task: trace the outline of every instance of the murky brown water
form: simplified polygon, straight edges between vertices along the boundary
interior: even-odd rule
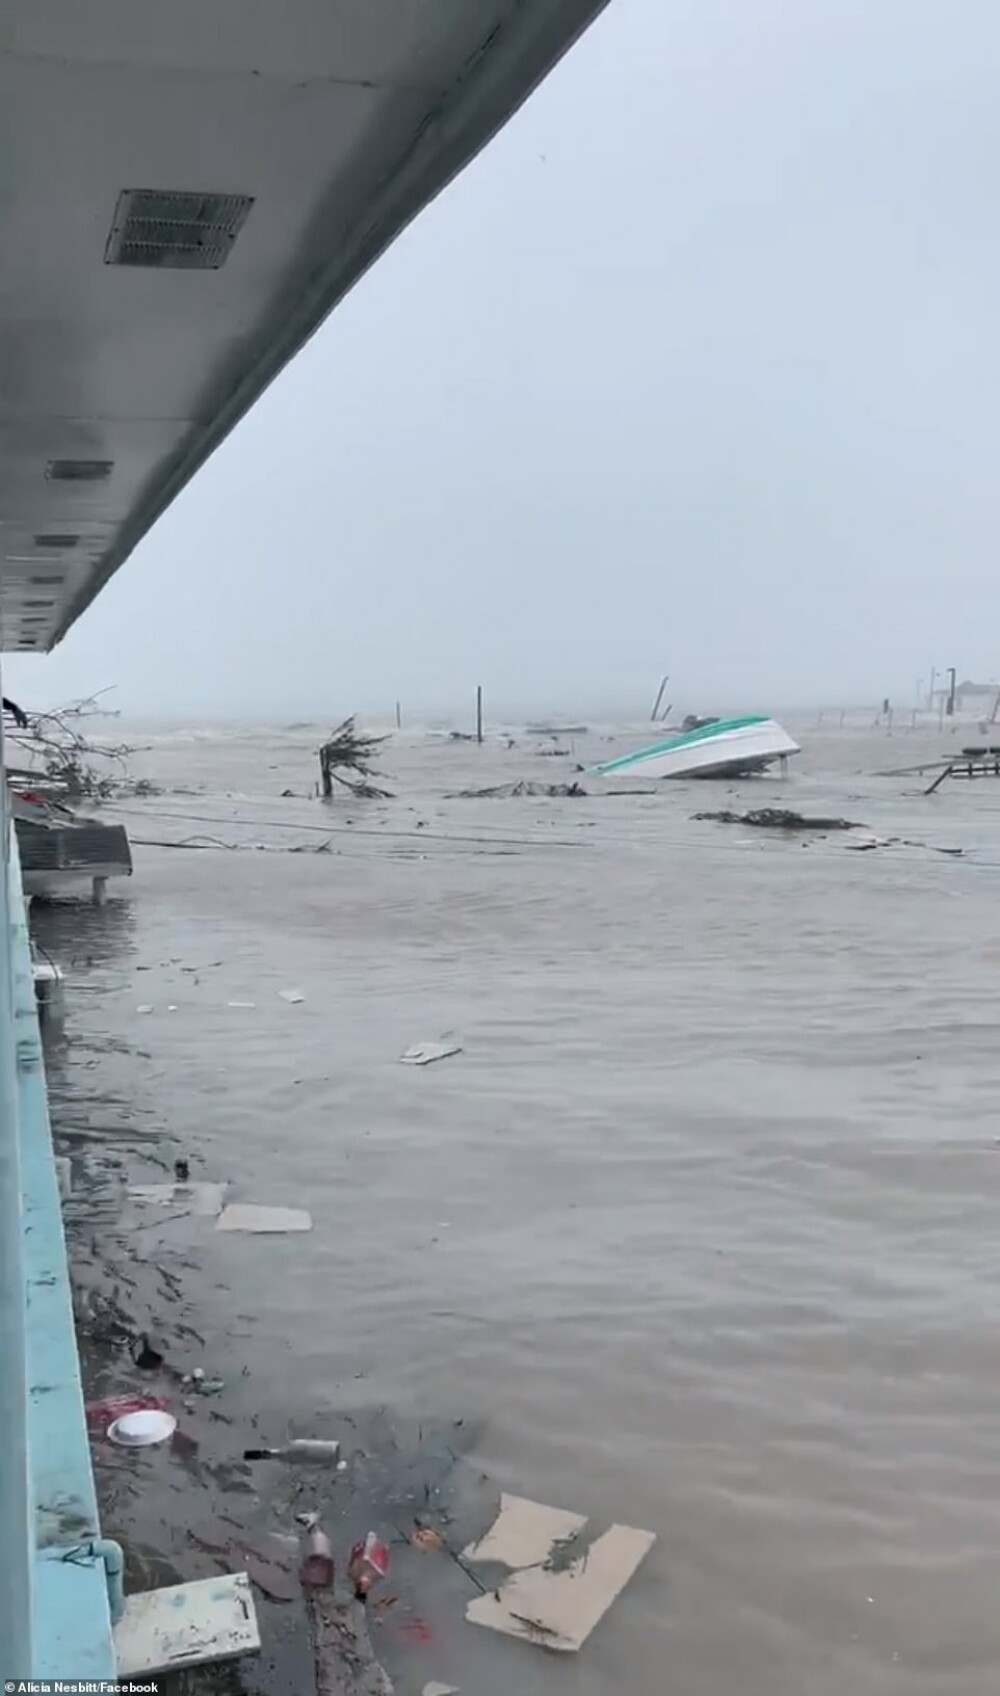
[[[383,1635],[404,1695],[439,1677],[476,1696],[534,1692],[692,1696],[993,1696],[1000,1666],[995,1600],[1000,1524],[1000,1259],[996,1223],[1000,1173],[1000,783],[951,784],[926,801],[919,781],[871,776],[939,748],[938,734],[812,733],[787,785],[666,786],[652,798],[445,800],[470,783],[565,780],[572,761],[539,758],[531,742],[479,749],[413,737],[393,741],[383,761],[398,798],[384,805],[278,798],[285,787],[308,793],[316,732],[159,740],[141,763],[160,783],[199,791],[128,805],[134,837],[316,846],[331,834],[329,854],[137,849],[134,883],[101,914],[77,907],[39,915],[40,933],[68,967],[66,1043],[51,1059],[55,1129],[76,1156],[78,1182],[148,1180],[187,1152],[198,1176],[231,1179],[242,1198],[310,1207],[312,1234],[263,1240],[214,1234],[190,1220],[147,1236],[111,1214],[104,1237],[90,1205],[71,1229],[81,1302],[96,1288],[173,1338],[181,1367],[204,1363],[228,1388],[191,1415],[202,1446],[196,1464],[162,1453],[101,1464],[107,1528],[188,1577],[204,1572],[188,1533],[221,1543],[253,1524],[288,1529],[288,1484],[253,1486],[230,1462],[253,1437],[373,1425],[373,1408],[407,1424],[401,1452],[465,1419],[469,1451],[447,1486],[477,1529],[498,1486],[657,1532],[655,1552],[580,1657],[553,1658],[463,1625],[464,1579],[451,1564],[405,1559],[400,1606],[428,1618],[433,1641],[416,1646],[387,1610]],[[968,849],[961,861],[903,847],[857,855],[835,837],[805,845],[690,819],[735,801],[848,814],[880,831]],[[267,1654],[242,1669],[246,1689],[289,1688],[289,1615],[264,1608]],[[405,1046],[455,1032],[465,1052],[425,1071],[397,1064]],[[100,1386],[132,1382],[127,1356],[96,1349],[90,1370]],[[576,745],[581,762],[608,752],[591,738]]]

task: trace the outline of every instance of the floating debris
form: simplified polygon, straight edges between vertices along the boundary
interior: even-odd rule
[[[334,1583],[335,1569],[331,1541],[316,1520],[309,1528],[305,1550],[299,1572],[301,1586],[311,1589],[328,1588]]]
[[[160,1409],[145,1409],[124,1414],[107,1428],[107,1437],[114,1445],[125,1448],[140,1448],[158,1445],[170,1439],[177,1427],[177,1420],[171,1413]]]
[[[462,1053],[461,1045],[444,1042],[425,1042],[412,1045],[399,1057],[402,1063],[422,1066]]]
[[[138,1593],[126,1597],[124,1615],[114,1628],[115,1654],[119,1679],[227,1660],[260,1649],[260,1635],[248,1579],[245,1571]]]
[[[180,1211],[173,1216],[192,1215],[203,1217],[214,1217],[221,1214],[228,1185],[224,1183],[206,1182],[186,1183],[176,1182],[172,1184],[139,1185],[131,1187],[129,1191],[130,1198],[142,1206],[172,1207]]]
[[[417,1547],[425,1552],[435,1552],[443,1550],[446,1546],[444,1538],[440,1531],[432,1527],[417,1523],[411,1538],[412,1543]]]
[[[562,798],[585,798],[588,792],[576,781],[565,784],[544,784],[523,780],[518,782],[472,790],[465,790],[446,796],[446,799],[516,798],[527,797]]]
[[[563,1545],[580,1534],[587,1523],[585,1516],[547,1506],[526,1498],[502,1493],[498,1517],[484,1537],[464,1550],[462,1560],[471,1563],[493,1562],[515,1569],[541,1565],[548,1559],[555,1545]]]
[[[708,821],[787,831],[814,831],[818,832],[847,831],[866,828],[858,823],[843,818],[806,816],[787,809],[763,808],[741,813],[728,810],[695,813],[692,818],[696,821]]]
[[[361,1601],[367,1597],[373,1585],[386,1577],[389,1569],[389,1550],[374,1532],[369,1531],[365,1537],[354,1545],[350,1553],[347,1570],[356,1598]]]
[[[86,1405],[85,1412],[88,1432],[93,1436],[106,1437],[112,1425],[122,1418],[134,1413],[145,1411],[168,1411],[166,1402],[160,1397],[153,1395],[123,1395],[103,1399]]]
[[[244,1450],[243,1460],[279,1459],[301,1464],[340,1465],[341,1443],[334,1439],[296,1438],[277,1448],[256,1448]],[[312,1528],[318,1523],[318,1514],[299,1515],[300,1522]]]
[[[193,1377],[194,1388],[196,1393],[206,1397],[216,1395],[225,1389],[225,1381],[220,1378],[206,1378],[203,1373],[200,1377]]]
[[[143,1333],[138,1337],[133,1353],[133,1359],[136,1366],[139,1370],[152,1371],[158,1370],[164,1365],[165,1355],[162,1349],[151,1341],[147,1333]]]
[[[216,1230],[266,1234],[272,1234],[309,1231],[312,1227],[312,1219],[308,1211],[290,1208],[236,1203],[228,1206],[218,1215]]]
[[[496,1590],[483,1593],[468,1604],[465,1615],[469,1621],[549,1649],[567,1652],[578,1651],[638,1568],[655,1541],[654,1533],[616,1524],[572,1559],[565,1556],[587,1523],[585,1519],[518,1498],[503,1497],[498,1521],[469,1558],[483,1559],[482,1549],[491,1551],[487,1558],[498,1559],[497,1548],[505,1555],[530,1553],[536,1558],[551,1527],[560,1522],[569,1527],[568,1537],[552,1538],[540,1557],[522,1565]]]
[[[865,852],[883,848],[898,847],[914,848],[951,857],[963,857],[965,851],[960,847],[940,846],[919,841],[894,837],[880,838],[875,836],[858,841],[849,842],[845,846],[849,849],[860,852]]]
[[[305,997],[303,993],[296,989],[283,990],[278,992],[279,998],[290,1005],[298,1005],[304,1003]]]

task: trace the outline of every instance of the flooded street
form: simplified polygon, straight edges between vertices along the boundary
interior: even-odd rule
[[[289,1473],[244,1468],[244,1446],[331,1433],[387,1460],[372,1489],[395,1502],[429,1464],[466,1536],[485,1528],[500,1488],[657,1533],[654,1551],[581,1654],[556,1658],[464,1624],[470,1586],[448,1559],[402,1549],[375,1642],[406,1696],[437,1678],[472,1696],[661,1696],[993,1696],[1000,1640],[993,1610],[1000,1517],[997,1192],[1000,1188],[1000,783],[950,783],[925,800],[922,780],[871,775],[940,751],[938,732],[810,731],[788,782],[664,786],[653,796],[613,796],[585,775],[586,799],[460,799],[454,791],[513,781],[560,782],[630,743],[588,736],[569,758],[541,758],[531,737],[483,748],[406,734],[384,749],[388,803],[312,800],[319,728],[157,736],[135,763],[164,793],[111,811],[135,839],[135,877],[100,911],[72,904],[35,913],[35,934],[66,970],[66,1028],[48,1058],[57,1151],[74,1157],[69,1230],[91,1394],[134,1386],[125,1327],[151,1328],[170,1342],[172,1364],[226,1381],[187,1418],[199,1452],[104,1456],[98,1467],[105,1531],[128,1543],[147,1582],[217,1570],[204,1546],[295,1530]],[[121,1201],[125,1184],[164,1181],[181,1155],[198,1179],[229,1180],[236,1199],[310,1209],[310,1234],[229,1236],[194,1218],[145,1228]],[[846,815],[883,834],[967,850],[960,860],[903,846],[856,854],[838,837],[801,840],[691,820],[699,808],[770,805]],[[259,1600],[265,1653],[199,1688],[308,1689],[291,1607]],[[423,1070],[398,1064],[408,1045],[448,1035],[463,1052]],[[202,839],[244,848],[142,846]]]

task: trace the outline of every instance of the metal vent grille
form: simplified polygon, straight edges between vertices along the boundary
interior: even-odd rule
[[[68,871],[85,871],[99,867],[113,868],[121,874],[132,875],[132,862],[130,848],[124,827],[91,824],[68,827],[46,826],[16,819],[15,826],[22,867],[25,872]]]
[[[48,462],[46,469],[46,476],[50,481],[89,482],[105,481],[110,477],[113,467],[113,462],[106,460],[78,459],[55,459]]]
[[[41,533],[34,536],[35,547],[52,551],[73,548],[77,546],[80,540],[80,535],[52,533]]]
[[[30,578],[30,582],[33,586],[42,587],[55,587],[61,585],[65,579],[60,575],[34,575]]]
[[[150,190],[123,190],[119,198],[105,251],[105,263],[135,267],[195,269],[218,269],[224,264],[254,202],[254,197],[211,193],[165,192]]]

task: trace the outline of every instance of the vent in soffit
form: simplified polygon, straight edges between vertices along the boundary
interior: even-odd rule
[[[50,551],[69,549],[76,547],[80,540],[79,535],[55,533],[41,533],[34,536],[34,543],[37,548]]]
[[[253,197],[212,193],[167,192],[152,190],[124,190],[119,198],[105,251],[105,263],[132,267],[198,269],[218,269],[224,264],[254,202]]]
[[[84,459],[53,459],[46,464],[46,477],[51,481],[78,482],[96,482],[105,481],[110,477],[114,463],[108,460]]]

